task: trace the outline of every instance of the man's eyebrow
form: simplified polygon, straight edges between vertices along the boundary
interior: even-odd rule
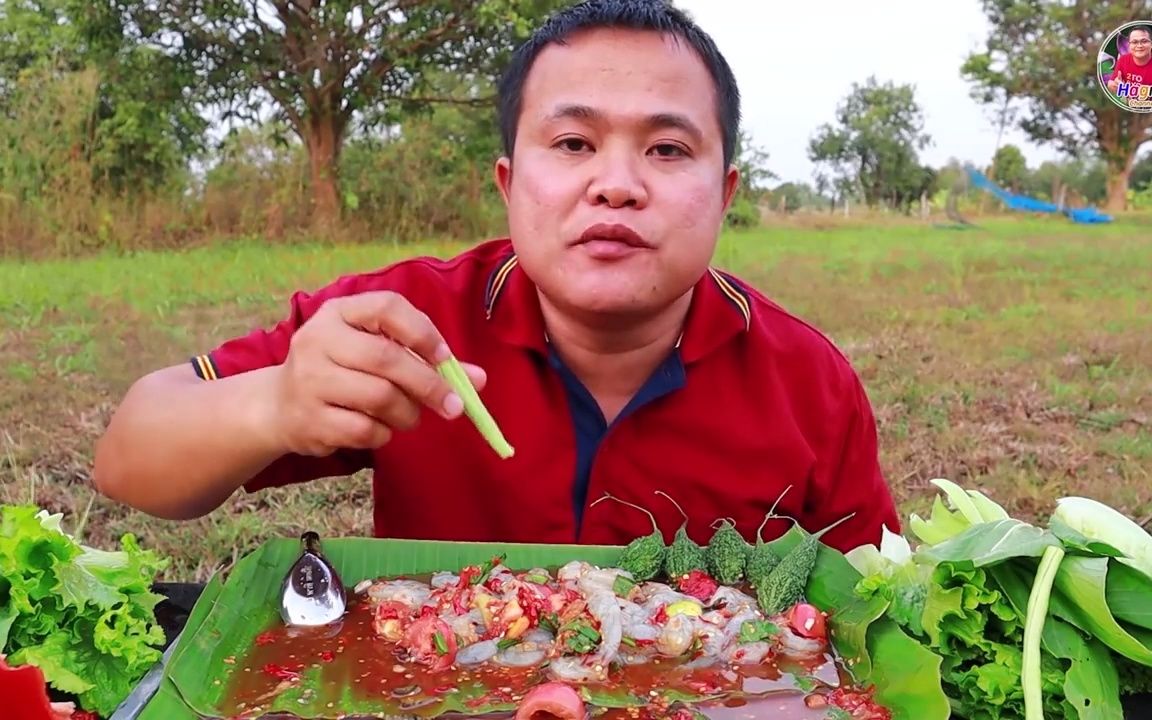
[[[698,142],[702,140],[704,134],[699,127],[683,114],[671,112],[661,112],[651,114],[645,118],[643,124],[652,128],[678,129],[688,133]],[[587,121],[598,121],[604,119],[604,113],[590,106],[579,104],[564,104],[557,106],[545,119],[550,122],[565,119],[573,119]]]

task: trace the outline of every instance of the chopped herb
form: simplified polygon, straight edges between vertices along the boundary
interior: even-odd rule
[[[529,574],[524,576],[524,579],[529,582],[536,584],[546,584],[549,582],[549,578],[547,576],[536,574]]]
[[[479,574],[472,579],[472,584],[475,585],[485,582],[496,565],[502,563],[506,558],[506,554],[503,553],[487,561],[481,565]]]
[[[620,596],[626,596],[637,586],[636,582],[624,575],[618,575],[614,581],[613,586],[614,593]]]
[[[434,644],[439,655],[445,655],[448,651],[447,643],[440,631],[436,631],[433,635]]]
[[[542,617],[541,617],[538,623],[539,627],[553,634],[557,633],[559,626],[559,617],[557,613],[551,613]]]
[[[741,626],[739,633],[739,642],[744,643],[751,643],[763,641],[771,637],[777,633],[779,629],[775,624],[770,621],[765,620],[763,621],[745,621]]]
[[[633,638],[627,637],[621,637],[621,643],[630,647],[637,647],[637,642]]]
[[[519,638],[504,638],[497,642],[497,646],[499,650],[504,650],[514,646],[523,641]]]

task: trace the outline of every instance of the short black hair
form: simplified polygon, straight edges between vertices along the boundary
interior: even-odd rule
[[[498,107],[500,131],[505,155],[511,159],[521,112],[524,83],[536,58],[549,43],[564,44],[567,38],[579,31],[606,28],[621,28],[645,30],[675,35],[688,43],[701,57],[713,78],[716,94],[717,112],[723,138],[723,151],[725,167],[733,161],[741,117],[739,90],[732,70],[710,36],[682,11],[666,0],[586,0],[556,12],[520,46],[514,52],[500,82]]]

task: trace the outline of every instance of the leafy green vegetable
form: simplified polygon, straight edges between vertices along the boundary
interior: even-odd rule
[[[1114,651],[1132,660],[1152,666],[1152,650],[1119,623],[1113,615],[1106,600],[1106,584],[1109,558],[1070,557],[1065,560],[1056,576],[1055,583],[1061,594],[1053,599],[1051,612],[1101,640]]]
[[[7,653],[11,665],[31,664],[40,667],[48,683],[59,690],[77,695],[81,707],[108,717],[141,677],[160,659],[164,633],[155,620],[154,607],[163,598],[149,589],[156,575],[167,563],[139,546],[133,534],[123,536],[120,551],[97,550],[80,544],[60,529],[60,515],[50,516],[31,505],[0,506],[0,651]]]

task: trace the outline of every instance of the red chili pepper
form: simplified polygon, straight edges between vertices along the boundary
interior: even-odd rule
[[[256,646],[263,646],[273,644],[276,642],[276,638],[273,632],[270,631],[259,634],[255,639]]]
[[[714,595],[720,584],[708,574],[698,569],[691,571],[679,580],[678,587],[681,592],[705,603]]]
[[[876,703],[873,697],[874,688],[850,690],[841,687],[834,690],[828,694],[827,698],[830,705],[849,712],[854,720],[891,720],[892,714],[890,710]]]
[[[667,622],[668,618],[665,606],[660,606],[654,614],[652,618],[652,623],[658,625],[663,625]]]
[[[320,659],[324,662],[333,662],[335,658],[335,652],[327,650],[320,653]]]
[[[538,623],[541,612],[545,609],[543,599],[529,588],[522,586],[517,589],[517,600],[524,614],[528,619],[530,624],[535,627]]]
[[[261,669],[264,673],[272,677],[282,680],[295,681],[300,678],[300,673],[297,671],[276,663],[268,663]]]
[[[42,671],[37,666],[25,665],[16,667],[8,666],[0,656],[0,695],[5,707],[5,720],[52,720],[53,715]]]

